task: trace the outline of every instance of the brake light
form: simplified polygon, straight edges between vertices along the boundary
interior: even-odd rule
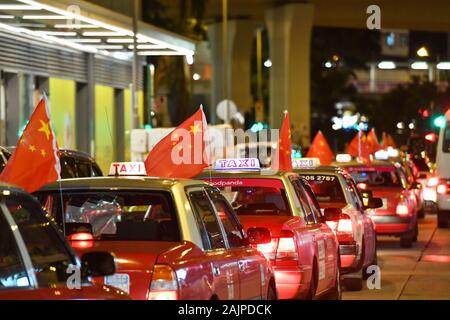
[[[70,241],[93,241],[94,239],[93,235],[91,233],[85,232],[78,232],[80,233],[75,233],[68,236],[67,239]]]
[[[440,184],[438,185],[436,190],[438,194],[443,195],[447,194],[448,188],[446,184]]]
[[[279,238],[273,238],[271,242],[267,244],[263,244],[257,245],[257,249],[265,255],[267,259],[271,260],[283,261],[293,261],[297,264],[298,254],[294,234],[288,230],[282,230]]]
[[[433,177],[429,179],[428,179],[427,183],[427,187],[435,187],[437,186],[439,182],[439,178],[437,177]]]
[[[365,183],[358,183],[357,186],[359,189],[364,190],[367,188],[367,184]]]
[[[328,221],[326,222],[327,224],[337,236],[339,243],[345,243],[352,242],[354,241],[353,234],[353,226],[352,221],[350,216],[346,214],[342,214],[339,219],[338,221]]]
[[[339,232],[352,232],[352,222],[350,218],[350,217],[347,216],[347,218],[340,219],[338,223],[337,230]]]
[[[407,205],[405,204],[398,204],[396,210],[396,214],[399,215],[408,215],[409,213],[409,209]]]
[[[166,265],[155,265],[154,267],[150,289],[147,295],[148,300],[178,300],[178,283],[177,278],[175,273],[171,267]]]

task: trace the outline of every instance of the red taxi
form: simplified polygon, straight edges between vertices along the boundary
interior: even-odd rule
[[[374,221],[377,235],[390,235],[400,237],[400,243],[401,247],[410,248],[418,236],[417,205],[417,201],[415,193],[409,186],[405,175],[400,165],[396,165],[386,161],[375,160],[369,163],[364,163],[353,161],[336,163],[336,165],[343,167],[351,174],[361,190],[367,190],[371,191],[374,197],[381,198],[383,202],[383,206],[370,212],[372,220]]]
[[[92,276],[107,276],[115,272],[114,256],[106,252],[92,252],[81,257],[81,264],[68,244],[42,210],[38,202],[25,192],[13,187],[1,184],[0,189],[0,300],[40,300],[93,299],[97,300],[114,299],[130,299],[123,291],[104,285],[93,285],[88,278]]]
[[[333,232],[325,222],[311,188],[297,174],[282,172],[275,173],[259,169],[259,159],[222,159],[217,161],[214,170],[208,170],[201,174],[200,178],[219,188],[224,196],[231,204],[245,228],[249,232],[252,228],[266,227],[270,229],[272,239],[270,243],[257,246],[270,260],[274,269],[277,289],[280,299],[311,299],[328,296],[333,299],[340,299],[341,295],[338,244],[337,240]]]
[[[372,220],[367,214],[366,209],[371,208],[375,208],[380,205],[381,199],[378,199],[378,205],[374,200],[366,205],[352,177],[344,170],[338,167],[313,165],[314,166],[298,166],[294,171],[299,173],[310,185],[328,221],[329,226],[335,231],[339,242],[339,250],[344,282],[346,289],[353,291],[361,290],[363,286],[363,280],[368,276],[367,269],[369,266],[377,264],[376,234],[374,224]],[[331,218],[334,214],[335,219]]]
[[[99,250],[106,250],[116,254],[117,274],[97,279],[98,282],[122,289],[134,299],[183,299],[276,299],[277,295],[272,268],[264,256],[251,245],[270,242],[269,230],[262,228],[254,228],[245,234],[231,207],[218,190],[201,181],[154,178],[146,177],[144,163],[117,163],[112,165],[110,173],[117,177],[74,179],[63,180],[46,186],[35,194],[49,213],[56,219],[78,254]]]

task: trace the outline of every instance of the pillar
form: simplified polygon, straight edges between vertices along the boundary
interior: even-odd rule
[[[223,64],[223,52],[222,23],[216,23],[208,26],[208,36],[211,49],[212,71],[213,69],[212,82],[212,89],[211,114],[214,122],[215,118],[215,109],[218,103],[226,97],[234,101],[242,113],[244,113],[251,109],[253,104],[253,98],[251,92],[251,55],[252,45],[256,30],[257,25],[254,21],[243,19],[237,20],[228,20],[228,67],[226,71],[228,75],[228,94],[224,95],[223,88],[224,75]]]
[[[271,8],[266,11],[266,23],[268,28],[270,52],[272,63],[270,78],[270,102],[269,121],[272,128],[280,128],[283,117],[283,110],[288,110],[290,114],[291,124],[293,128],[293,141],[307,147],[310,143],[310,56],[311,38],[314,15],[314,8],[312,4],[298,3]]]

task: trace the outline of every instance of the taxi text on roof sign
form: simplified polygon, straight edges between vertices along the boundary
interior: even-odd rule
[[[299,169],[304,168],[302,169],[311,168],[315,168],[320,166],[321,165],[320,160],[319,158],[303,158],[299,159],[294,159],[292,162],[293,169],[294,168]]]
[[[109,174],[111,176],[119,175],[120,176],[147,176],[145,166],[143,162],[115,162],[111,164]]]
[[[259,170],[260,168],[260,164],[258,159],[256,158],[239,158],[233,159],[229,158],[231,159],[218,159],[215,163],[214,169],[217,170],[231,170],[235,169],[244,170]]]

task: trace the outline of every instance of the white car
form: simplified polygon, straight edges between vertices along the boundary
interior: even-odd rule
[[[447,228],[450,217],[450,110],[446,114],[446,126],[440,130],[436,161],[436,170],[438,181],[436,188],[436,196],[438,227],[441,228]]]

